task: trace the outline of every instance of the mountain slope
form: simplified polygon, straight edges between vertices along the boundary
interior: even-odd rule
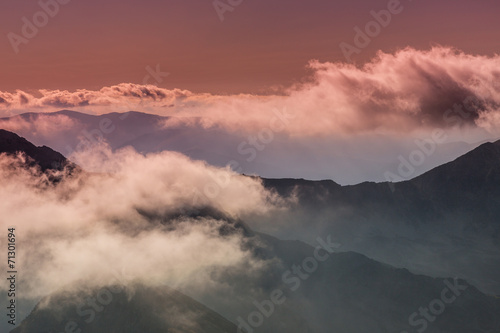
[[[400,227],[420,228],[424,226],[441,232],[444,227],[448,228],[446,232],[460,236],[466,231],[487,235],[497,239],[500,235],[500,140],[495,143],[486,143],[451,162],[447,163],[411,180],[398,183],[373,183],[367,182],[352,186],[341,186],[330,181],[311,181],[287,179],[262,179],[266,187],[286,196],[297,195],[301,207],[313,209],[336,210],[332,223],[345,224],[349,223],[358,224],[362,221],[375,224],[386,224],[396,229]]]
[[[500,205],[500,141],[493,143],[486,143],[453,161],[438,167],[422,175],[411,180],[398,183],[375,183],[367,182],[351,186],[341,186],[330,181],[312,181],[288,179],[263,179],[265,186],[283,195],[297,194],[301,204],[312,206],[322,206],[324,202],[335,206],[348,205],[354,207],[358,213],[366,216],[373,215],[373,210],[379,211],[375,215],[385,214],[391,218],[396,218],[396,222],[406,221],[421,224],[434,223],[430,219],[446,218],[446,214],[465,213],[464,207],[474,206],[473,214],[483,214],[485,210],[491,212],[488,218],[482,221],[484,225],[499,227]],[[467,217],[464,222],[471,224],[472,215]],[[408,216],[412,216],[412,221],[407,220]]]
[[[111,286],[95,290],[68,293],[62,292],[48,297],[40,302],[32,312],[12,333],[46,333],[67,331],[67,327],[73,327],[72,330],[82,330],[79,332],[106,333],[116,332],[125,333],[148,332],[154,333],[175,332],[218,333],[236,333],[236,326],[232,323],[206,307],[183,294],[166,287],[147,287],[138,285],[128,290],[115,286]],[[90,303],[92,298],[96,303]]]
[[[332,244],[330,236],[321,229],[332,228],[331,224],[319,225],[307,219],[309,232],[316,234],[313,246],[297,241],[284,241],[266,234],[253,232],[242,221],[232,218],[212,207],[193,209],[181,206],[176,214],[162,215],[156,210],[142,209],[139,214],[151,221],[151,228],[157,227],[159,221],[164,232],[176,227],[175,223],[201,223],[208,218],[221,222],[218,237],[239,237],[242,249],[249,251],[248,262],[241,267],[212,271],[203,292],[189,288],[180,291],[188,297],[163,287],[128,286],[131,294],[116,292],[109,286],[99,290],[61,292],[44,299],[13,333],[43,333],[80,329],[84,332],[236,332],[236,327],[224,318],[228,318],[240,327],[252,327],[261,332],[320,333],[340,333],[363,332],[378,333],[424,330],[428,332],[500,332],[500,302],[496,297],[486,295],[464,280],[452,278],[454,274],[444,274],[437,278],[416,274],[408,270],[387,265],[349,250],[349,238],[339,247],[343,252],[338,252],[338,244]],[[359,210],[373,211],[378,207],[369,201],[381,200],[375,184],[366,183],[359,185],[359,199],[352,187],[344,188],[330,181],[314,182],[289,180],[269,181],[266,186],[286,184],[279,190],[283,193],[298,193],[299,202],[317,212],[338,200],[354,204],[365,203]],[[388,246],[391,251],[411,255],[420,254],[419,248],[415,247],[402,251],[403,247],[377,234],[382,240],[377,246]],[[78,307],[83,302],[87,303],[96,298],[102,305],[94,305],[94,318],[89,307]],[[414,246],[421,244],[426,251],[434,251],[433,238],[422,244],[412,241]],[[419,191],[415,185],[407,184],[413,196],[418,197]],[[430,320],[421,311],[432,307]],[[467,259],[461,264],[469,266],[473,263]],[[355,232],[362,224],[351,226]],[[345,210],[344,215],[348,216],[354,211]],[[439,265],[448,264],[440,257]],[[259,269],[255,269],[255,261],[260,262]],[[146,281],[149,272],[144,272]],[[298,211],[292,208],[292,215]]]
[[[318,233],[330,234],[347,249],[364,254],[377,260],[432,276],[460,276],[471,281],[483,290],[500,295],[500,185],[500,141],[493,143],[486,143],[453,161],[436,168],[414,179],[398,183],[363,183],[352,186],[341,186],[329,181],[318,182],[288,179],[263,179],[264,186],[283,195],[295,195],[299,201],[288,211],[277,214],[267,219],[257,218],[248,220],[249,225],[259,225],[259,230],[284,238],[297,238],[312,243]]]
[[[42,171],[46,171],[48,169],[60,169],[67,165],[68,163],[65,157],[61,154],[45,146],[37,147],[25,139],[14,133],[0,129],[0,153],[5,153],[10,155],[14,155],[19,152],[23,152],[32,159],[31,164],[37,164],[41,167]]]
[[[459,289],[463,289],[452,303],[446,304],[446,311],[427,324],[429,332],[464,332],[500,331],[500,322],[497,317],[500,310],[500,300],[483,294],[465,281],[450,278],[442,279],[413,274],[405,269],[400,269],[379,263],[360,254],[351,252],[333,252],[326,261],[318,263],[318,269],[307,274],[305,262],[314,256],[315,248],[298,241],[282,241],[270,236],[258,234],[260,238],[276,256],[280,258],[286,267],[302,266],[302,273],[309,276],[301,281],[299,289],[288,294],[292,300],[301,299],[299,303],[312,305],[302,307],[302,311],[314,315],[314,321],[310,323],[315,332],[389,332],[414,331],[423,324],[410,323],[409,317],[421,308],[426,308],[437,299],[441,299],[445,289],[452,285],[460,285]],[[421,315],[414,317],[421,319]]]
[[[109,286],[99,289],[74,292],[60,292],[43,299],[28,317],[12,333],[38,333],[61,332],[68,324],[84,333],[133,332],[174,332],[211,333],[238,332],[236,326],[218,314],[237,322],[241,332],[252,330],[268,333],[275,332],[308,333],[369,333],[378,333],[412,331],[426,327],[428,332],[450,332],[459,333],[482,332],[498,332],[500,328],[498,317],[500,300],[483,294],[463,280],[430,278],[382,264],[356,253],[348,252],[333,252],[323,261],[318,261],[315,269],[306,269],[306,262],[313,262],[315,248],[298,241],[283,241],[260,233],[248,237],[255,256],[272,259],[274,263],[261,272],[263,278],[250,278],[246,272],[237,273],[231,272],[217,276],[218,281],[226,286],[225,291],[215,290],[202,296],[202,301],[208,308],[188,297],[167,287],[148,287],[141,285],[129,286],[126,291],[116,286]],[[276,291],[280,292],[279,302],[270,305]],[[426,320],[420,309],[426,309],[432,320]],[[256,313],[261,313],[261,323],[255,326]],[[326,250],[320,253],[322,257],[328,255]],[[301,267],[300,271],[295,271],[292,267]],[[436,310],[436,304],[445,308]]]
[[[464,226],[472,231],[479,231],[483,230],[499,240],[500,233],[500,141],[493,143],[486,143],[451,162],[436,168],[410,181],[412,185],[416,187],[421,196],[429,199],[432,203],[435,210],[439,212],[447,211],[453,215],[449,218],[461,219],[471,222]]]

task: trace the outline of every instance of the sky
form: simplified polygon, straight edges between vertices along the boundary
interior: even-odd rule
[[[0,117],[9,117],[28,112],[53,112],[65,109],[96,115],[133,110],[168,117],[158,125],[165,129],[187,129],[196,149],[208,144],[208,151],[225,150],[213,165],[224,166],[231,160],[243,161],[239,165],[248,164],[241,172],[264,176],[335,180],[342,184],[354,184],[364,181],[405,180],[458,157],[481,143],[500,139],[500,59],[498,43],[500,35],[499,2],[487,0],[473,0],[289,1],[233,0],[197,1],[114,1],[43,0],[39,1],[9,1],[0,13],[4,36],[0,50]],[[56,139],[62,142],[71,141],[77,136],[72,129],[80,128],[72,118],[39,118],[31,125],[20,119],[2,120],[2,127],[24,136],[38,145],[50,145]],[[415,162],[416,171],[408,175],[392,172],[415,153],[423,154],[422,143],[430,140],[440,149],[425,157],[425,163]],[[206,141],[207,130],[217,131],[217,140]]]
[[[56,9],[53,5],[41,6],[54,1],[3,0],[0,16],[3,37],[0,43],[0,91],[12,92],[18,89],[29,91],[41,89],[96,89],[121,83],[147,83],[170,89],[178,88],[200,93],[226,94],[245,93],[269,94],[307,79],[311,73],[307,66],[309,61],[332,62],[343,62],[347,61],[340,47],[341,42],[353,45],[356,26],[363,28],[373,19],[371,11],[378,12],[388,8],[389,0],[374,0],[300,1],[292,0],[225,0],[217,2],[218,12],[213,1],[129,0],[62,0]],[[500,35],[499,2],[494,0],[402,0],[398,14],[393,14],[389,24],[358,54],[354,54],[351,60],[360,65],[371,60],[378,50],[390,53],[408,46],[424,50],[436,45],[455,47],[469,54],[494,55],[498,50],[497,46]],[[35,33],[27,29],[29,39],[23,35],[24,18],[33,23],[34,15],[41,25]],[[154,69],[158,65],[162,73],[170,73],[159,80],[149,77],[147,68]],[[53,16],[44,21],[43,15],[37,15],[43,7],[49,8]],[[12,42],[13,34],[26,39],[21,43]]]

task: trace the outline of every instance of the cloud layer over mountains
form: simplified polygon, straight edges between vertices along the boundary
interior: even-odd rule
[[[219,126],[231,131],[251,132],[268,126],[274,110],[286,109],[295,116],[285,131],[292,136],[307,136],[375,132],[393,132],[400,133],[430,127],[451,127],[459,125],[470,125],[496,132],[500,123],[499,109],[500,95],[500,56],[490,57],[466,54],[448,47],[435,47],[426,51],[408,48],[389,54],[380,52],[372,61],[360,67],[343,63],[322,63],[312,60],[309,65],[313,75],[302,83],[286,89],[280,95],[236,95],[222,96],[195,93],[179,89],[168,90],[154,86],[124,83],[94,91],[81,89],[76,91],[42,90],[32,94],[24,91],[0,92],[0,113],[6,116],[28,111],[51,111],[68,108],[90,113],[99,114],[115,111],[137,110],[162,115],[182,117],[202,117],[205,126]]]
[[[168,285],[198,290],[217,283],[209,276],[222,268],[244,269],[249,276],[266,262],[255,261],[242,246],[245,242],[241,233],[230,233],[222,237],[220,231],[226,222],[207,216],[189,217],[190,212],[207,207],[235,219],[247,213],[261,214],[280,207],[283,203],[277,196],[265,190],[258,180],[236,174],[228,169],[218,169],[201,162],[195,162],[180,154],[168,152],[144,156],[127,149],[113,153],[104,145],[74,156],[91,173],[79,172],[69,175],[62,172],[63,179],[57,186],[48,181],[46,175],[35,168],[23,168],[21,157],[0,155],[0,209],[3,213],[2,228],[15,225],[20,243],[18,269],[26,279],[22,280],[23,297],[39,297],[61,289],[89,286],[96,287],[117,283],[141,282],[150,285]]]

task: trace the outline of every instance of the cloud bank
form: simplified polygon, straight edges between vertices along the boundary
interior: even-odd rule
[[[251,213],[264,214],[280,207],[284,204],[279,197],[265,190],[259,181],[230,171],[209,166],[202,162],[195,162],[180,154],[168,152],[144,156],[127,149],[113,153],[105,145],[75,154],[74,159],[90,171],[70,175],[63,171],[57,171],[64,179],[56,185],[49,182],[47,174],[42,173],[36,168],[25,168],[22,155],[16,157],[0,155],[0,209],[3,213],[1,228],[16,227],[19,244],[18,270],[26,278],[22,280],[23,297],[40,297],[63,288],[99,287],[115,283],[140,282],[147,285],[168,285],[181,288],[202,289],[217,283],[211,277],[213,273],[229,267],[248,270],[245,274],[258,271],[266,262],[255,260],[248,250],[244,250],[245,239],[242,231],[221,235],[221,229],[228,229],[227,221],[208,215],[196,215],[196,210],[208,207],[232,219]],[[218,191],[205,190],[216,185]]]
[[[13,93],[0,92],[0,109],[2,114],[10,115],[25,111],[52,111],[68,108],[90,113],[100,114],[115,111],[137,110],[162,115],[188,118],[201,117],[207,127],[220,126],[232,131],[255,131],[267,126],[275,110],[288,110],[296,116],[286,130],[291,136],[309,136],[374,132],[405,132],[428,127],[452,127],[456,125],[478,127],[495,132],[499,130],[500,80],[500,56],[490,57],[466,54],[455,49],[444,47],[435,47],[426,51],[407,48],[391,54],[380,52],[374,59],[360,67],[351,64],[310,62],[309,66],[313,74],[306,83],[298,84],[285,90],[282,95],[261,96],[240,94],[227,96],[195,93],[178,89],[169,90],[150,85],[124,83],[94,91],[82,89],[74,92],[41,90],[35,95],[20,90]]]

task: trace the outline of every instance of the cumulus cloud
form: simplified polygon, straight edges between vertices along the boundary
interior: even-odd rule
[[[328,127],[332,126],[342,130],[358,132],[375,129],[405,131],[421,127],[432,126],[447,127],[445,112],[456,104],[466,106],[471,115],[466,118],[466,123],[473,123],[482,112],[497,110],[489,108],[487,102],[497,100],[499,95],[492,95],[493,91],[483,91],[473,83],[474,74],[473,70],[481,63],[489,64],[477,80],[482,84],[491,87],[494,81],[491,77],[499,60],[468,56],[448,49],[435,48],[428,52],[419,52],[412,49],[403,50],[393,55],[381,53],[369,63],[360,68],[350,65],[312,62],[311,67],[316,70],[316,81],[291,94],[291,97],[299,103],[314,103],[316,107],[310,107],[311,111],[316,110],[311,118],[324,119],[323,130],[318,127],[318,132],[326,131]]]
[[[55,115],[43,114],[33,114],[26,117],[14,117],[5,119],[1,121],[1,128],[12,132],[21,133],[30,133],[35,136],[40,136],[45,137],[57,135],[59,133],[74,130],[76,125],[76,121],[65,115],[59,114]]]
[[[494,132],[498,129],[500,97],[500,56],[490,57],[466,54],[457,50],[445,47],[435,47],[426,51],[407,48],[391,54],[380,52],[374,59],[360,67],[351,64],[310,62],[309,66],[314,73],[311,81],[288,88],[283,95],[240,95],[220,96],[208,94],[197,94],[181,89],[168,90],[149,85],[123,84],[103,88],[99,91],[79,90],[74,92],[41,90],[39,97],[20,91],[13,93],[0,93],[0,107],[5,115],[20,110],[36,109],[42,111],[69,108],[91,113],[103,113],[119,110],[126,111],[134,109],[156,114],[182,117],[192,123],[192,117],[200,117],[205,127],[222,126],[231,131],[251,131],[268,127],[274,111],[286,108],[296,116],[286,129],[289,134],[295,136],[325,135],[380,131],[385,132],[403,132],[424,127],[450,127],[458,125],[457,117],[461,118],[459,124],[463,126],[478,126]],[[172,126],[171,121],[179,121],[170,119],[166,126]]]
[[[49,112],[69,108],[86,110],[90,113],[98,113],[114,111],[129,111],[135,108],[156,108],[160,109],[167,108],[175,104],[179,104],[193,96],[194,94],[186,90],[177,89],[169,90],[150,85],[141,85],[129,83],[123,83],[103,88],[97,91],[81,89],[72,92],[65,90],[51,90],[41,89],[36,93],[30,93],[19,90],[12,93],[8,92],[0,92],[0,106],[1,114],[8,116],[25,111],[42,112]]]
[[[245,214],[262,214],[281,207],[283,203],[279,197],[265,190],[258,180],[236,174],[230,170],[211,167],[202,162],[193,161],[180,154],[168,152],[144,156],[127,149],[113,153],[106,146],[102,145],[79,153],[73,157],[91,172],[52,171],[64,178],[56,186],[48,181],[48,175],[35,168],[24,168],[22,154],[16,157],[0,155],[0,209],[3,213],[1,227],[5,229],[9,226],[16,226],[19,251],[18,270],[28,279],[23,279],[23,297],[41,297],[59,289],[79,286],[100,287],[118,282],[125,283],[139,282],[149,285],[167,285],[186,288],[201,288],[215,282],[210,277],[215,271],[229,267],[256,271],[265,263],[254,259],[244,245],[246,241],[241,232],[220,233],[225,227]],[[206,207],[226,216],[225,220],[215,216],[195,213]]]

